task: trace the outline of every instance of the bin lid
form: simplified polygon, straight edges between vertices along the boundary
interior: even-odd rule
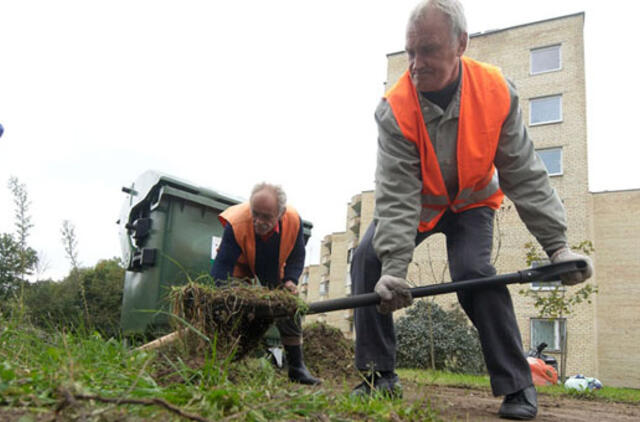
[[[124,258],[127,259],[130,252],[131,247],[127,230],[127,225],[131,223],[132,211],[140,207],[156,202],[158,194],[163,186],[167,186],[189,194],[210,199],[230,206],[245,201],[242,198],[208,189],[189,182],[185,180],[160,172],[152,170],[148,170],[142,174],[129,186],[121,188],[127,195],[123,203],[117,223],[119,225],[121,249]]]

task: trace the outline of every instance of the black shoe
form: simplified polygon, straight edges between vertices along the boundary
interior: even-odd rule
[[[321,383],[320,380],[312,376],[304,364],[302,350],[301,346],[285,346],[286,356],[289,369],[288,370],[288,376],[291,381],[294,382],[307,385],[316,385]]]
[[[366,397],[375,393],[391,398],[402,398],[402,388],[397,375],[393,371],[381,373],[377,372],[371,373],[366,375],[364,380],[353,389],[351,393],[351,397]]]
[[[289,367],[288,374],[289,379],[293,382],[308,385],[317,385],[322,382],[320,380],[312,376],[304,364],[300,367]]]
[[[498,412],[500,417],[509,419],[526,420],[535,419],[537,412],[537,394],[534,386],[532,385],[515,393],[506,395]]]

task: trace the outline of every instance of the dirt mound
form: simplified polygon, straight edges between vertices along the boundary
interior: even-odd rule
[[[215,342],[218,356],[223,359],[235,352],[234,359],[240,359],[259,346],[262,337],[273,322],[275,316],[292,315],[300,308],[299,299],[284,290],[271,290],[257,286],[251,286],[244,283],[236,283],[220,288],[192,283],[172,290],[171,296],[174,314],[183,319]],[[196,338],[197,343],[194,347],[199,350],[207,344],[203,338]]]
[[[354,367],[354,345],[352,341],[345,338],[340,330],[324,323],[314,323],[303,326],[303,336],[304,340],[303,347],[306,365],[314,375],[326,379],[341,380],[345,378],[353,378],[357,377],[357,373]]]

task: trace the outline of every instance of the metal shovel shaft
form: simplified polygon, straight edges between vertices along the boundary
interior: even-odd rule
[[[462,281],[444,283],[419,287],[410,289],[413,298],[444,294],[466,289],[504,285],[516,283],[546,282],[559,280],[561,275],[585,269],[588,264],[583,260],[576,260],[546,265],[519,271],[512,273]],[[311,303],[306,314],[315,314],[379,304],[381,299],[377,293],[373,292],[353,296]]]

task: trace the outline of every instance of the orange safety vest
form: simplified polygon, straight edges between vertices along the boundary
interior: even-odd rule
[[[455,198],[451,199],[448,194],[434,149],[424,121],[416,89],[407,70],[400,79],[385,95],[404,137],[417,145],[421,159],[421,173],[423,182],[422,195],[422,210],[418,230],[422,232],[432,230],[447,209],[458,212],[481,206],[488,206],[497,210],[505,197],[499,187],[497,172],[493,163],[503,122],[507,117],[510,106],[510,94],[504,78],[499,69],[493,66],[462,57],[462,81],[457,142],[457,157],[459,189]]]
[[[224,228],[229,223],[233,228],[235,239],[242,251],[234,268],[233,276],[238,278],[251,277],[255,275],[255,260],[256,250],[255,235],[252,215],[249,202],[231,206],[221,213],[218,217]],[[300,227],[300,217],[295,209],[287,205],[285,212],[281,218],[280,237],[279,264],[279,273],[280,281],[284,276],[284,270],[287,259],[291,253],[295,245]]]

